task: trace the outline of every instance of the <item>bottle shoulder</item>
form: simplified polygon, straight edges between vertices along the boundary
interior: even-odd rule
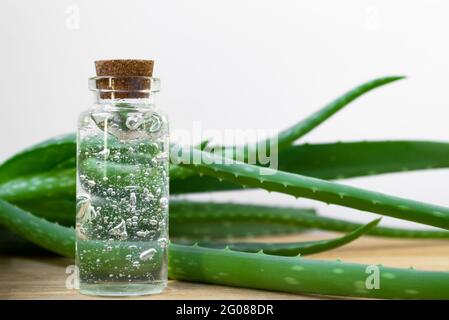
[[[157,134],[159,131],[164,132],[168,132],[168,119],[167,114],[154,106],[136,106],[128,107],[104,105],[93,105],[92,107],[80,113],[78,120],[78,128],[81,129],[101,129],[102,131],[107,130],[112,132],[119,131],[123,134],[140,131],[146,131],[152,134]]]
[[[167,112],[162,108],[153,104],[148,105],[142,104],[130,104],[129,106],[124,104],[117,104],[113,105],[105,104],[93,104],[87,109],[83,110],[80,114],[81,115],[89,114],[108,113],[155,113],[155,112],[167,118]]]

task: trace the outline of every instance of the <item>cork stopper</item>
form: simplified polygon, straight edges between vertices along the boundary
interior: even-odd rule
[[[95,61],[95,64],[97,76],[114,76],[119,77],[142,76],[151,77],[153,72],[154,60],[144,60],[122,59],[115,59],[113,60],[101,60]]]
[[[112,77],[110,78],[98,78],[96,85],[100,92],[100,98],[105,99],[144,98],[148,97],[151,86],[151,81],[148,77],[152,77],[154,62],[153,60],[125,59],[115,59],[111,60],[101,60],[95,61],[96,73],[98,77]]]

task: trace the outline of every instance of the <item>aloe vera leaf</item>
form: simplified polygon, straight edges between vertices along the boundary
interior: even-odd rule
[[[357,142],[342,142],[318,144],[306,144],[289,146],[279,151],[278,158],[278,166],[280,170],[328,180],[337,179],[344,179],[363,176],[368,176],[388,173],[440,168],[445,168],[449,166],[449,143],[429,141],[361,141]],[[173,186],[175,193],[184,193],[184,191],[195,192],[240,189],[239,185],[231,183],[220,183],[215,179],[202,178],[197,175],[184,174],[184,176],[178,175],[180,179],[189,177],[184,181],[174,181]]]
[[[0,228],[0,255],[26,255],[35,256],[50,255],[54,255],[54,253],[39,246],[31,242],[26,240],[15,233],[7,229]]]
[[[297,197],[302,197],[361,210],[385,215],[397,218],[425,224],[449,230],[449,208],[397,197],[318,179],[290,173],[264,168],[264,175],[260,175],[260,167],[217,157],[202,151],[191,149],[184,152],[189,152],[194,157],[189,160],[182,159],[174,160],[181,164],[198,172],[243,185],[261,188],[266,190],[279,192]],[[194,159],[201,159],[201,163],[195,163]]]
[[[256,206],[236,204],[219,203],[211,202],[197,202],[178,200],[172,200],[170,203],[170,235],[172,239],[183,240],[203,240],[236,238],[260,236],[297,233],[305,231],[307,229],[294,225],[285,224],[285,221],[271,221],[259,216],[260,212]],[[313,209],[296,208],[295,212],[301,215],[316,215]]]
[[[74,197],[71,199],[67,199],[59,197],[55,197],[55,198],[37,199],[28,200],[15,202],[11,202],[15,205],[26,211],[29,211],[38,216],[52,222],[58,223],[65,226],[73,227],[75,224],[75,220],[76,202]]]
[[[210,143],[210,139],[206,139],[202,141],[196,146],[199,150],[204,150],[209,144]]]
[[[280,132],[277,137],[277,145],[279,150],[289,145],[312,130],[353,101],[367,92],[379,87],[398,80],[404,79],[404,76],[392,76],[390,77],[386,77],[375,79],[358,86],[339,97],[311,115],[292,126]],[[256,143],[259,146],[265,146],[270,144],[270,139]]]
[[[223,225],[225,226],[231,223],[240,224],[246,223],[250,224],[254,223],[265,224],[264,230],[269,234],[272,232],[271,228],[281,225],[290,226],[289,233],[295,233],[295,227],[309,229],[316,229],[343,232],[350,232],[363,226],[362,224],[316,215],[312,209],[288,207],[268,206],[234,203],[209,202],[189,201],[176,200],[171,202],[170,207],[170,223],[175,226],[174,232],[181,234],[190,232],[185,229],[194,228],[194,225],[200,226],[200,230],[209,226]],[[449,232],[444,230],[420,230],[384,227],[377,226],[377,227],[368,231],[369,235],[385,237],[408,238],[449,238]],[[203,232],[207,235],[207,230]]]
[[[170,203],[170,218],[179,223],[198,221],[221,222],[225,223],[230,221],[239,222],[243,221],[248,222],[273,222],[273,216],[279,218],[277,222],[289,219],[293,216],[297,215],[302,216],[314,216],[317,212],[311,208],[287,208],[283,207],[279,210],[275,210],[279,207],[223,202],[208,202],[185,200],[172,200]],[[267,219],[267,214],[270,214]]]
[[[251,252],[257,252],[262,251],[266,254],[285,256],[289,256],[308,255],[330,250],[347,244],[357,239],[369,231],[377,226],[381,219],[377,219],[345,235],[338,238],[314,241],[301,242],[279,243],[249,242],[233,242],[229,243],[215,242],[201,242],[197,245],[204,247],[219,248],[223,248],[227,247],[232,250],[236,251]]]
[[[280,152],[279,157],[279,169],[285,171],[328,180],[374,175],[396,172],[449,167],[449,143],[426,141],[363,141],[361,142],[341,142],[321,144],[307,144],[292,146]]]
[[[76,157],[71,157],[73,158],[68,158],[62,162],[61,162],[53,169],[56,170],[71,168],[76,168]]]
[[[195,175],[195,172],[192,171],[186,168],[184,168],[174,164],[170,164],[170,173],[169,171],[171,181],[182,179]],[[208,145],[210,141],[211,140],[207,139],[205,140],[204,140],[195,147],[199,149],[200,150],[204,150]],[[175,145],[171,145],[170,147],[174,146]]]
[[[180,280],[224,285],[295,293],[389,299],[449,299],[449,272],[427,271],[420,271],[412,269],[403,269],[372,265],[367,265],[292,257],[285,257],[269,255],[261,253],[249,253],[223,249],[215,249],[171,244],[169,248],[169,278]],[[368,289],[367,284],[372,284],[370,277],[379,270],[380,281],[378,289]]]
[[[22,151],[6,161],[0,166],[0,182],[4,182],[17,177],[37,173],[39,173],[53,169],[59,164],[70,158],[74,158],[76,153],[75,134],[68,134],[47,140]]]
[[[449,143],[425,141],[365,141],[363,142],[343,142],[320,144],[307,144],[290,146],[279,151],[278,158],[278,168],[283,171],[305,175],[327,180],[348,178],[396,172],[449,167]],[[191,175],[178,175],[180,179],[172,182],[171,187],[172,194],[234,190],[243,188],[238,184],[225,181],[221,182],[214,178],[205,176],[201,177],[197,174]]]
[[[292,225],[276,223],[252,222],[236,222],[230,221],[224,222],[218,222],[196,221],[179,223],[175,220],[170,220],[170,238],[176,242],[186,242],[190,243],[207,240],[224,240],[234,238],[244,238],[260,236],[267,236],[293,234],[298,234],[307,231],[307,229]]]
[[[171,182],[173,183],[174,181],[183,180],[187,178],[195,175],[195,173],[190,170],[186,168],[181,167],[174,164],[170,164],[170,169],[169,174]]]
[[[61,255],[70,257],[74,255],[75,245],[75,233],[73,228],[69,228],[47,221],[6,202],[6,201],[0,199],[0,224],[13,231],[22,237],[48,250],[52,251]]]
[[[169,244],[169,277],[173,279],[286,292],[374,298],[413,299],[449,299],[449,272],[429,271],[420,271],[412,269],[402,269],[379,266],[309,259],[304,258],[275,256],[261,253],[251,253],[234,251],[229,249],[214,249],[195,246],[188,246],[176,244]],[[75,233],[73,229],[60,226],[42,219],[0,200],[0,223],[29,240],[41,246],[47,247],[54,252],[70,257],[74,257],[75,239]],[[379,289],[367,289],[366,283],[371,283],[369,277],[373,272],[373,268],[378,268],[380,278]]]
[[[32,199],[38,199],[59,196],[69,198],[74,196],[75,186],[75,169],[72,168],[66,169],[56,172],[47,172],[30,176],[19,177],[0,184],[0,198],[9,201],[20,201]]]

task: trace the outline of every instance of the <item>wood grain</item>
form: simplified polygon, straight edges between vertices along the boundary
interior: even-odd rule
[[[75,290],[67,289],[65,285],[67,276],[66,267],[73,264],[73,260],[59,257],[34,257],[0,256],[0,299],[102,299],[81,295]],[[372,263],[380,263],[387,266],[402,267],[408,267],[412,266],[419,269],[449,271],[449,240],[397,240],[365,237],[353,243],[332,251],[314,255],[309,257],[315,259],[340,259],[347,262]],[[326,298],[247,289],[176,281],[170,281],[168,289],[164,293],[159,295],[141,297],[137,299],[215,299],[219,300],[232,299],[322,299]],[[312,233],[300,235],[268,239],[266,240],[289,241],[305,241],[333,237],[337,234],[325,233]]]

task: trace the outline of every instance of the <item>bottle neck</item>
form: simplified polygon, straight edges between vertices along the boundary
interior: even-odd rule
[[[100,92],[93,92],[93,98],[94,104],[104,106],[123,107],[127,108],[132,107],[136,107],[149,108],[154,105],[155,95],[154,93],[148,93],[144,96],[136,98],[137,97],[128,98],[120,97],[116,97],[113,91],[106,96]]]
[[[141,107],[150,107],[154,105],[154,99],[155,93],[159,92],[160,84],[160,80],[157,78],[138,76],[115,77],[103,76],[89,78],[89,89],[92,91],[95,104],[99,105]]]

